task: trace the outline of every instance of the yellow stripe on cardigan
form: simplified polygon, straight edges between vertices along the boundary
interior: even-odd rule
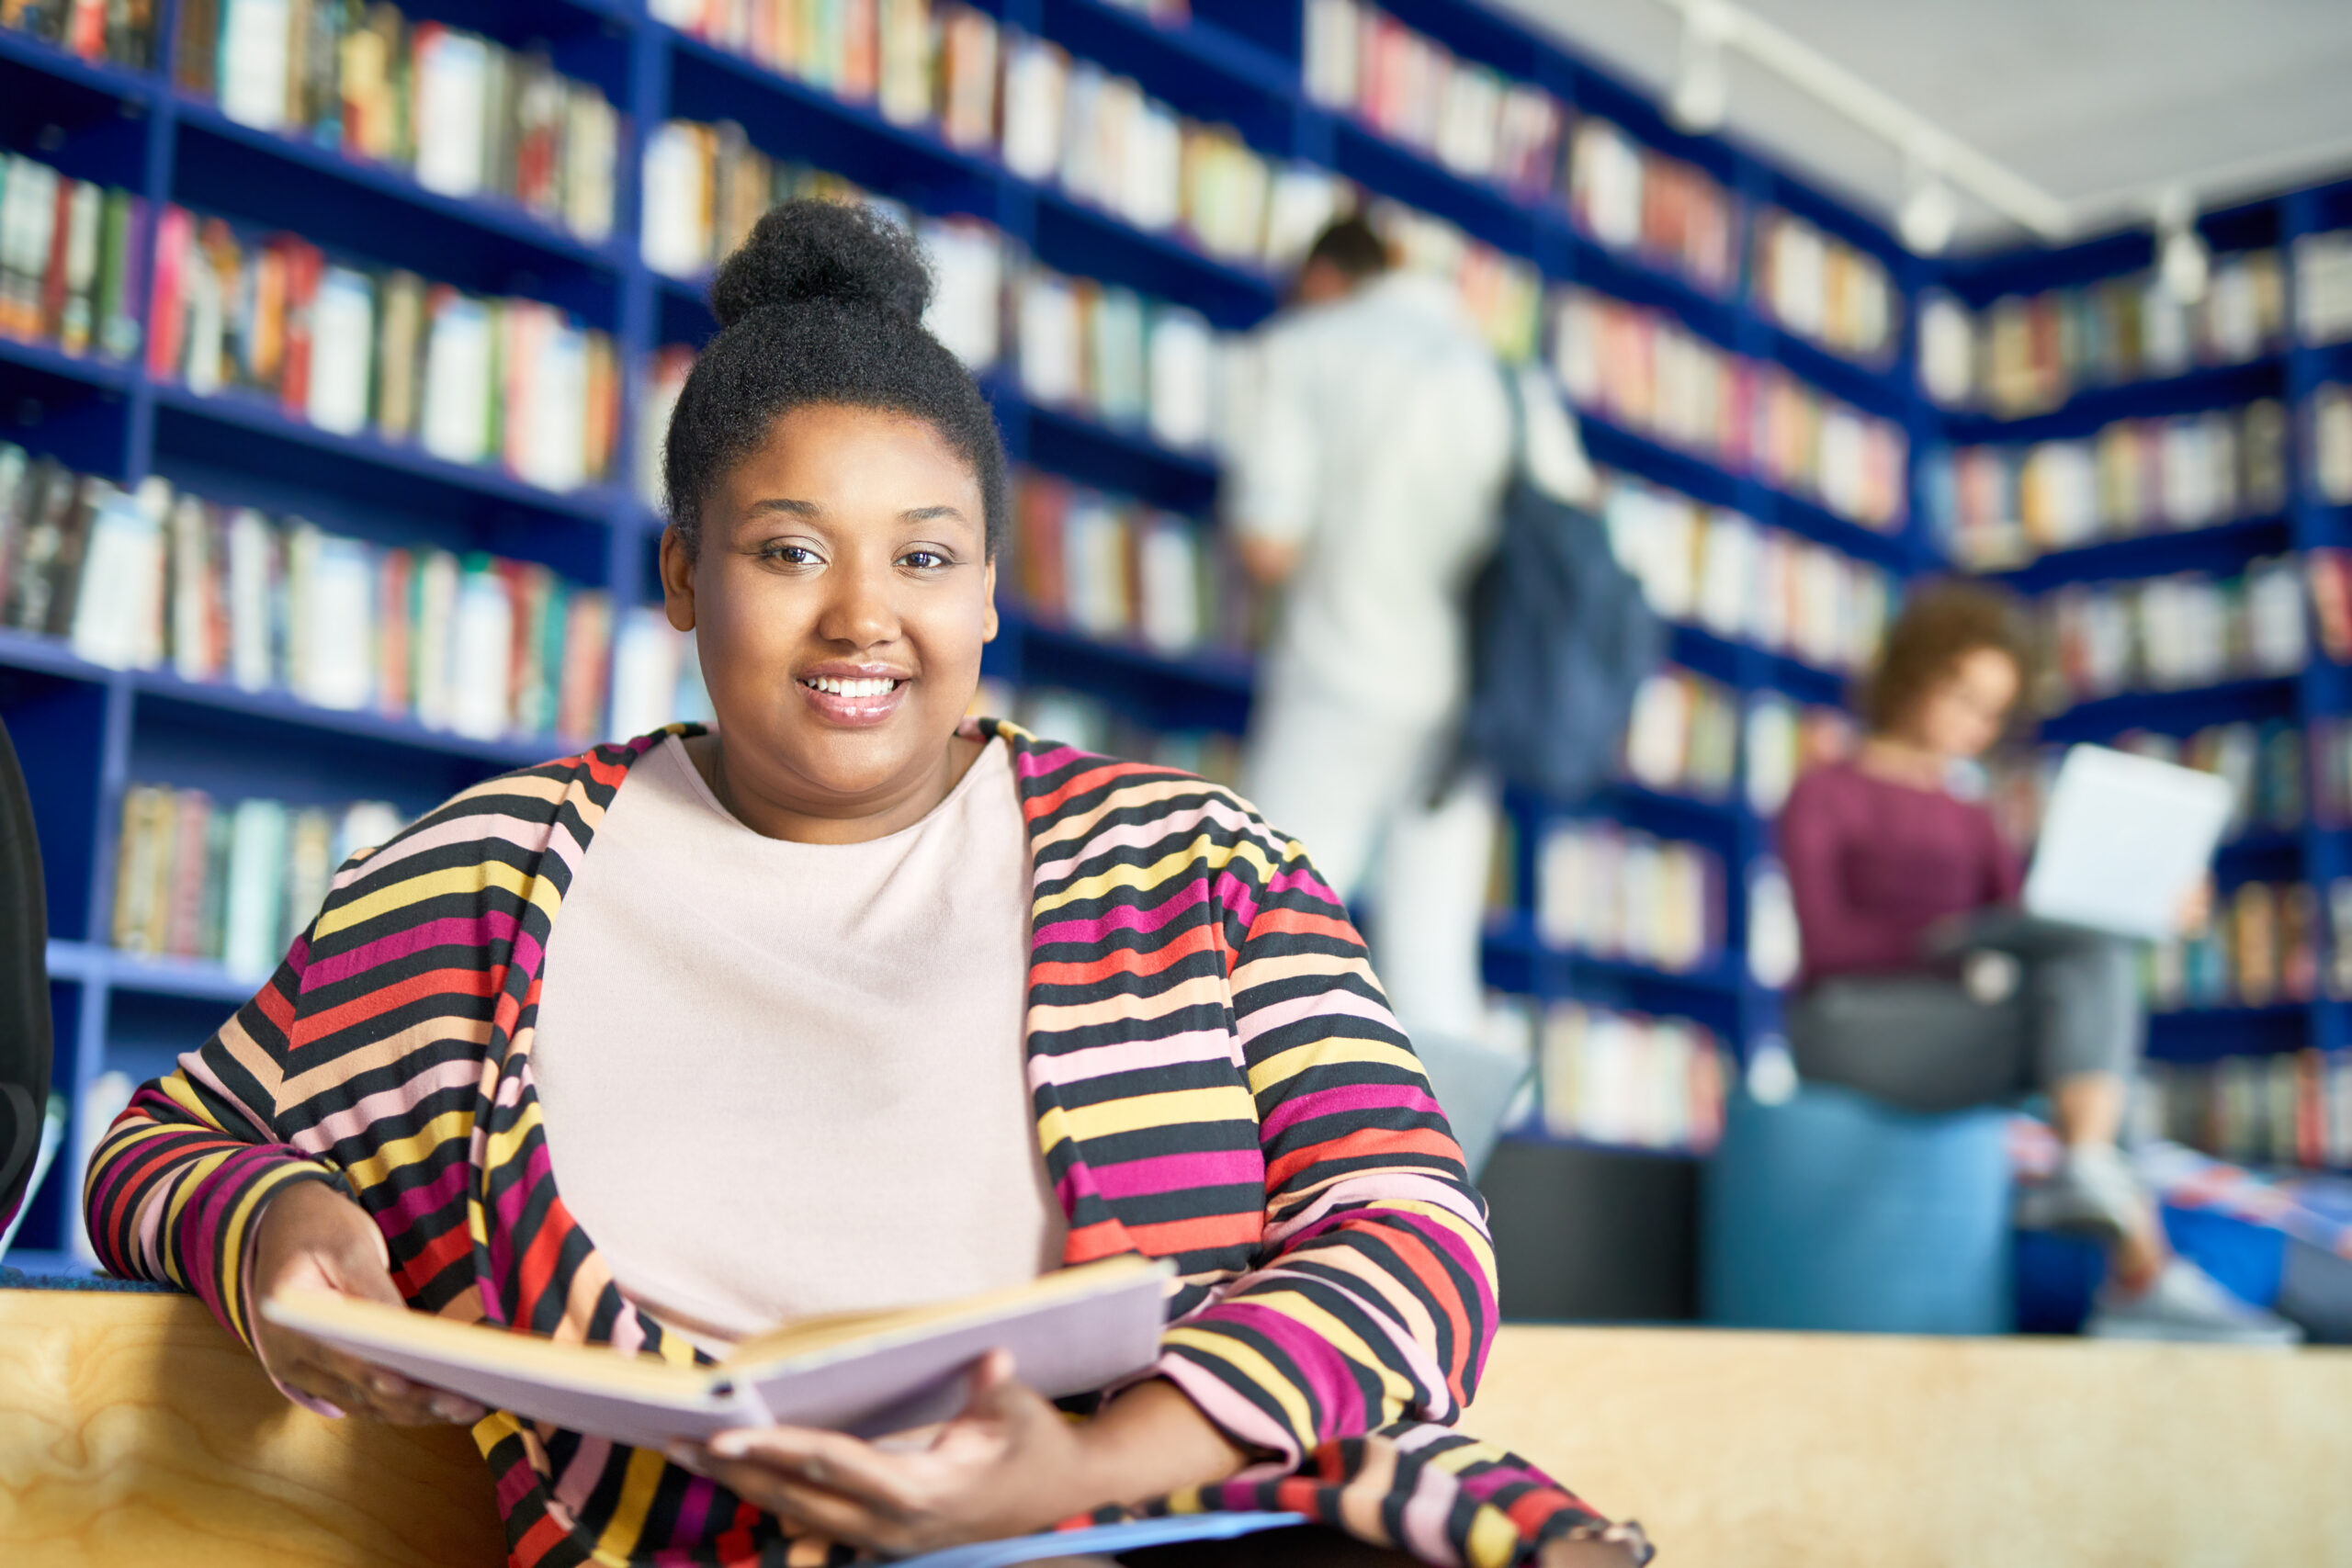
[[[260,1208],[278,1189],[307,1178],[300,1168],[288,1165],[272,1168],[248,1188],[220,1233],[222,1247],[220,1297],[238,1337],[251,1346],[254,1337],[244,1310],[248,1303],[243,1299],[243,1258],[250,1243],[250,1227]]]
[[[1251,1066],[1248,1076],[1253,1095],[1306,1075],[1317,1066],[1340,1064],[1379,1065],[1423,1077],[1426,1070],[1414,1052],[1390,1042],[1353,1035],[1334,1035],[1304,1043],[1262,1058]]]
[[[669,1468],[666,1461],[657,1450],[635,1449],[631,1450],[621,1491],[606,1525],[591,1551],[595,1560],[618,1568],[628,1568],[664,1472]]]
[[[1263,880],[1272,875],[1272,865],[1256,844],[1246,840],[1226,851],[1205,835],[1200,835],[1145,866],[1119,865],[1077,881],[1053,894],[1040,896],[1034,904],[1034,914],[1043,916],[1069,904],[1097,898],[1116,888],[1151,889],[1189,874],[1196,866],[1214,874],[1236,859],[1249,861]]]
[[[1255,1122],[1254,1107],[1249,1094],[1238,1085],[1224,1085],[1126,1097],[1087,1106],[1054,1106],[1039,1118],[1040,1144],[1049,1149],[1065,1135],[1080,1140],[1097,1139],[1141,1130],[1227,1122]]]
[[[434,897],[477,893],[486,886],[499,888],[540,908],[552,919],[560,898],[544,881],[491,856],[469,863],[421,874],[330,907],[321,914],[313,929],[314,942]]]
[[[1229,1299],[1246,1302],[1250,1307],[1270,1310],[1310,1329],[1356,1367],[1376,1376],[1382,1388],[1384,1406],[1375,1427],[1385,1425],[1406,1407],[1413,1393],[1412,1382],[1386,1365],[1353,1327],[1298,1291],[1284,1289],[1250,1289],[1246,1294]],[[1329,1263],[1330,1259],[1316,1258],[1317,1263]],[[1341,1272],[1354,1273],[1341,1266]]]
[[[1302,1452],[1313,1450],[1317,1437],[1317,1427],[1310,1403],[1302,1389],[1250,1343],[1211,1330],[1180,1324],[1162,1331],[1161,1347],[1179,1346],[1230,1366],[1249,1391],[1271,1395]]]
[[[1464,1543],[1469,1568],[1504,1568],[1518,1558],[1522,1540],[1519,1529],[1503,1511],[1490,1503],[1481,1504],[1473,1517]]]
[[[410,1135],[380,1144],[366,1159],[356,1161],[346,1168],[356,1187],[371,1188],[388,1179],[391,1171],[421,1161],[451,1137],[465,1139],[470,1138],[473,1111],[470,1106],[447,1111]]]

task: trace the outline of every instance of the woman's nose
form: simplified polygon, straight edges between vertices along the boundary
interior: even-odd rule
[[[817,626],[820,635],[828,640],[863,649],[897,640],[899,624],[890,592],[891,583],[888,574],[854,568],[830,574],[831,592]]]

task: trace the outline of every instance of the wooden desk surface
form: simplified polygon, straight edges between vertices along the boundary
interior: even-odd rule
[[[2279,1354],[2047,1341],[1964,1341],[1510,1326],[1500,1336],[1468,1428],[1528,1453],[1608,1512],[1642,1518],[1662,1548],[1662,1564],[1737,1568],[1947,1568],[2352,1565],[2352,1351]],[[0,1292],[0,1562],[11,1568],[495,1568],[504,1552],[486,1472],[463,1433],[327,1421],[289,1406],[194,1301],[180,1297]]]

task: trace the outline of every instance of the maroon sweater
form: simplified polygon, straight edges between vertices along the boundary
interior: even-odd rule
[[[1780,840],[1799,920],[1803,951],[1800,988],[1829,976],[1921,969],[1920,939],[1928,927],[1945,917],[2017,900],[2022,880],[2018,858],[2002,838],[1988,809],[1942,792],[1917,789],[1867,773],[1849,761],[1810,770],[1795,784],[1780,821]]]

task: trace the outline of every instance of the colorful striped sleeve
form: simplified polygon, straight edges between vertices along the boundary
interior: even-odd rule
[[[1405,1417],[1450,1424],[1469,1401],[1497,1325],[1495,1272],[1484,1207],[1410,1043],[1396,1024],[1341,902],[1315,872],[1300,847],[1262,830],[1242,836],[1216,881],[1228,926],[1239,933],[1229,985],[1266,1165],[1266,1233],[1260,1261],[1202,1309],[1170,1325],[1159,1369],[1235,1439],[1295,1465],[1324,1442],[1374,1432]]]
[[[198,1295],[227,1330],[250,1348],[253,1338],[243,1284],[252,1234],[267,1200],[292,1182],[340,1180],[334,1170],[288,1144],[277,1125],[277,1107],[290,1026],[308,959],[311,933],[305,931],[260,991],[198,1048],[182,1056],[175,1071],[142,1086],[95,1150],[83,1192],[88,1232],[101,1264],[116,1276],[167,1281]]]

